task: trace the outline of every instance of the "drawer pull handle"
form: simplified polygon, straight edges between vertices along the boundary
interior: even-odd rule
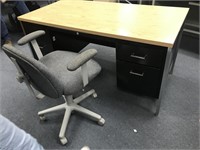
[[[130,55],[130,57],[139,59],[144,60],[145,60],[147,55],[143,56],[145,57],[138,56],[133,53],[133,54]]]
[[[132,75],[134,75],[142,77],[144,76],[144,73],[140,73],[142,74],[134,72],[131,70],[129,73]]]
[[[56,41],[56,37],[54,36],[52,36],[52,40],[55,41]]]
[[[196,6],[200,7],[200,4],[197,2],[189,2],[189,5]]]

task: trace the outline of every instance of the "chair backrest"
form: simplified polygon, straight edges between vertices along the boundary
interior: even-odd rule
[[[20,68],[21,69],[31,85],[43,94],[52,98],[57,98],[63,95],[63,88],[60,83],[59,80],[56,79],[53,72],[50,70],[43,64],[39,61],[35,60],[34,58],[28,57],[25,55],[19,50],[12,46],[8,45],[3,45],[3,49],[4,51],[10,59],[15,59]]]

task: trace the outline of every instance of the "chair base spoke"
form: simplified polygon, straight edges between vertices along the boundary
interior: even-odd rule
[[[52,107],[42,111],[38,112],[38,114],[41,120],[45,119],[45,118],[44,114],[51,113],[56,111],[65,109],[65,112],[61,127],[59,134],[60,141],[62,144],[63,145],[67,144],[68,142],[67,138],[65,136],[68,123],[72,112],[74,111],[78,112],[88,118],[94,121],[97,121],[98,124],[102,126],[103,124],[104,126],[105,121],[100,115],[89,110],[77,104],[79,103],[89,96],[94,94],[94,93],[96,94],[94,90],[93,89],[91,90],[77,98],[73,100],[72,97],[73,96],[67,96],[65,100],[66,100],[66,102],[57,106]]]

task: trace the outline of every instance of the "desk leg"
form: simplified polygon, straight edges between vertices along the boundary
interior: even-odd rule
[[[154,115],[154,116],[158,116],[160,109],[161,99],[160,98],[156,100],[154,104],[154,108],[155,106],[154,111],[154,113],[153,111]]]
[[[166,56],[164,69],[163,74],[161,85],[161,88],[159,98],[155,101],[154,105],[154,109],[153,112],[156,117],[159,113],[161,102],[161,98],[163,94],[164,90],[166,87],[167,82],[168,74],[170,67],[170,63],[172,52],[170,48],[168,48]]]
[[[152,0],[152,5],[155,5],[155,0]]]
[[[174,67],[177,55],[180,44],[181,39],[182,37],[183,27],[182,27],[177,38],[173,48],[172,55],[171,63],[170,64],[170,69],[169,74],[172,74],[173,72]]]

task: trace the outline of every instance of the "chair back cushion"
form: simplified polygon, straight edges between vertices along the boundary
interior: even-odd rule
[[[63,89],[62,84],[59,83],[59,80],[56,79],[53,72],[50,70],[43,64],[39,61],[35,60],[34,58],[28,57],[25,55],[19,50],[9,45],[3,45],[3,49],[9,58],[14,58],[26,77],[31,85],[35,88],[40,92],[47,96],[51,97],[52,98],[57,98],[63,95]]]

